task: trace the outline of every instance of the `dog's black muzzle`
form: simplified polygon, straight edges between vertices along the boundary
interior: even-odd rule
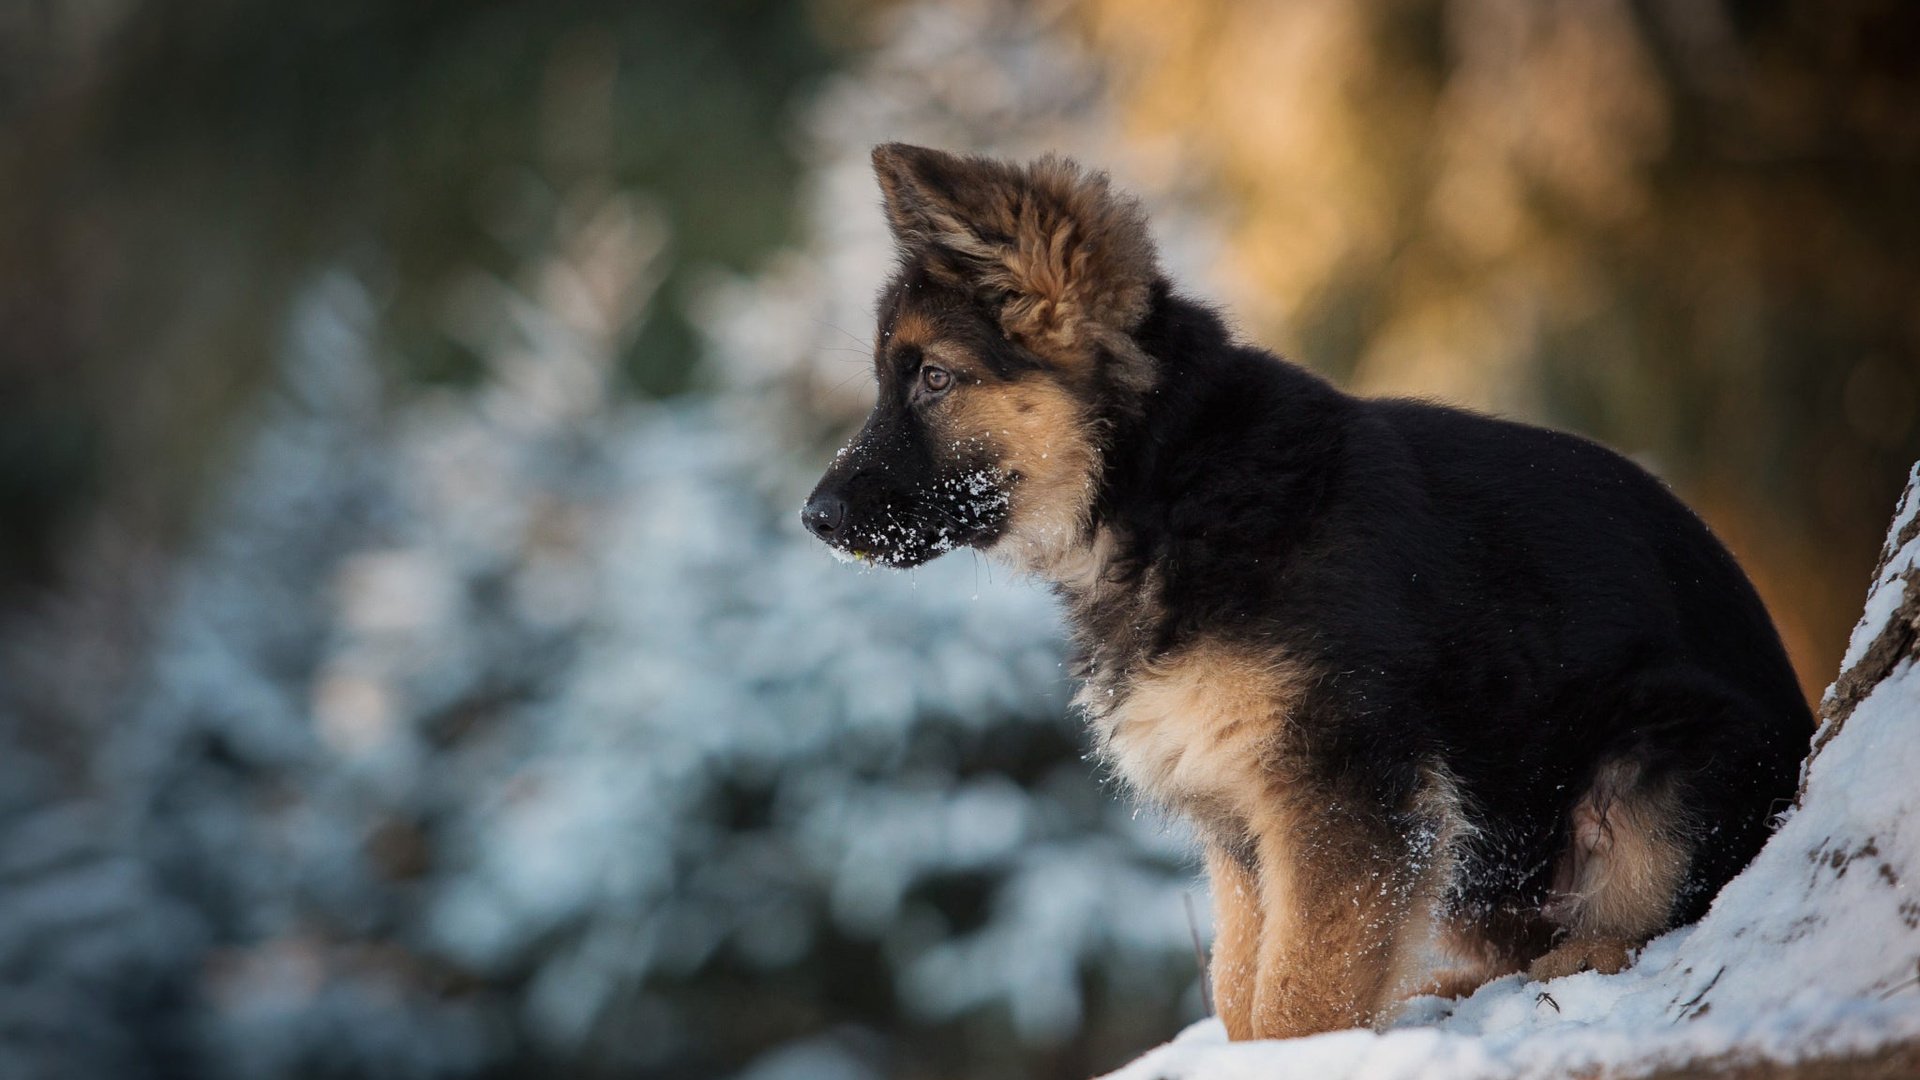
[[[928,450],[916,425],[907,417],[888,415],[877,408],[857,437],[836,458],[801,509],[802,522],[813,535],[840,551],[890,566],[916,566],[957,547],[978,543],[998,531],[1003,505],[978,496],[979,484],[968,480],[979,471],[949,468],[946,476]]]

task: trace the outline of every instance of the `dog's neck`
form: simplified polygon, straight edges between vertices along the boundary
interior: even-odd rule
[[[1184,440],[1190,419],[1193,386],[1175,384],[1205,375],[1188,371],[1181,357],[1217,355],[1229,336],[1224,324],[1211,310],[1175,294],[1163,277],[1153,284],[1148,314],[1130,334],[1117,332],[1100,344],[1094,396],[1102,409],[1095,425],[1101,433],[1096,461],[1088,476],[1084,504],[1047,522],[1021,521],[987,551],[999,562],[1049,583],[1076,600],[1101,592],[1112,582],[1117,561],[1134,554],[1123,516],[1143,493],[1153,489],[1159,449],[1168,439]]]
[[[1098,470],[1079,527],[1004,553],[1022,569],[1051,583],[1062,596],[1084,648],[1120,658],[1162,648],[1164,634],[1149,616],[1161,607],[1154,597],[1176,568],[1250,559],[1268,564],[1287,558],[1318,509],[1338,460],[1350,399],[1315,375],[1255,348],[1234,345],[1225,323],[1208,308],[1175,295],[1163,282],[1155,286],[1152,309],[1127,343],[1136,358],[1152,365],[1154,378],[1134,392],[1108,392]],[[1205,534],[1191,533],[1178,506],[1198,498],[1232,509],[1223,517],[1215,513]],[[1223,454],[1239,467],[1224,472],[1218,465]],[[1257,494],[1246,489],[1252,476],[1257,476]]]
[[[1120,546],[1116,531],[1103,525],[1089,523],[1047,540],[1023,536],[1004,537],[985,553],[1019,573],[1029,575],[1057,588],[1077,595],[1096,589],[1106,578]]]

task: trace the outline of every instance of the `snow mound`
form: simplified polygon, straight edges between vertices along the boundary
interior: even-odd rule
[[[1632,968],[1613,976],[1587,972],[1540,984],[1518,974],[1490,983],[1465,1000],[1416,999],[1391,1031],[1341,1031],[1292,1041],[1228,1044],[1217,1021],[1197,1023],[1171,1042],[1111,1075],[1112,1080],[1228,1080],[1304,1076],[1315,1080],[1485,1077],[1638,1076],[1688,1063],[1766,1061],[1785,1063],[1868,1054],[1891,1044],[1920,1039],[1920,690],[1915,631],[1920,630],[1920,469],[1917,464],[1900,505],[1839,678],[1826,694],[1799,801],[1754,863],[1724,889],[1702,921],[1651,941]]]

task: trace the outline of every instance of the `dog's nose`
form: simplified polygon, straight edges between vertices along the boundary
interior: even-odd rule
[[[803,522],[812,533],[821,539],[830,541],[843,524],[846,514],[846,501],[835,495],[816,495],[808,500],[802,511]]]

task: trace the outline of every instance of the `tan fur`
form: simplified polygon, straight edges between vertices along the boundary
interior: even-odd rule
[[[1413,990],[1413,994],[1453,999],[1471,996],[1477,989],[1492,980],[1521,969],[1517,967],[1502,969],[1478,963],[1452,966],[1435,972]]]
[[[999,320],[1006,334],[1066,371],[1086,371],[1103,351],[1123,382],[1143,388],[1151,382],[1152,366],[1126,336],[1145,316],[1157,263],[1144,213],[1135,199],[1113,190],[1105,174],[1085,172],[1071,161],[1050,156],[1026,166],[889,143],[873,150],[873,163],[896,236],[906,250],[930,253],[924,264],[938,277],[1002,296]]]
[[[1451,777],[1431,773],[1414,814],[1432,827],[1428,840],[1397,852],[1329,797],[1301,778],[1285,779],[1280,769],[1258,793],[1246,825],[1252,848],[1243,862],[1217,841],[1209,846],[1207,861],[1216,903],[1217,927],[1212,979],[1216,1004],[1231,1039],[1280,1038],[1388,1021],[1409,994],[1432,988],[1420,985],[1419,950],[1455,867],[1455,851],[1468,832]],[[1463,974],[1446,987],[1451,993],[1471,987]]]
[[[1568,941],[1535,960],[1528,968],[1529,977],[1536,981],[1547,981],[1588,970],[1596,971],[1602,974],[1615,974],[1628,966],[1632,954],[1645,940],[1637,938],[1582,938]]]
[[[1127,782],[1149,797],[1170,806],[1200,810],[1209,815],[1228,814],[1247,822],[1257,813],[1281,764],[1288,711],[1303,685],[1303,673],[1285,662],[1240,649],[1205,642],[1153,662],[1116,685],[1090,678],[1079,698],[1093,716],[1105,756]]]
[[[1405,853],[1409,886],[1404,907],[1405,930],[1391,958],[1386,981],[1375,1009],[1374,1023],[1388,1019],[1405,999],[1417,993],[1427,993],[1432,980],[1423,963],[1419,943],[1437,929],[1443,950],[1449,943],[1447,929],[1453,918],[1443,910],[1445,895],[1458,873],[1460,848],[1478,832],[1471,824],[1456,778],[1440,767],[1427,768],[1417,801],[1411,809],[1419,825]],[[1496,965],[1459,964],[1463,956],[1453,955],[1457,965],[1451,972],[1457,985]],[[1518,968],[1516,964],[1480,978],[1480,982]]]
[[[1377,840],[1325,799],[1303,792],[1271,792],[1254,821],[1263,921],[1251,1028],[1255,1038],[1285,1038],[1371,1024],[1383,1017],[1396,998],[1396,978],[1418,940],[1416,914],[1423,906],[1416,869],[1384,852]]]
[[[951,396],[936,419],[937,431],[956,446],[977,442],[991,447],[999,471],[1011,479],[1007,528],[991,553],[1021,568],[1047,575],[1056,563],[1085,548],[1100,458],[1083,415],[1083,408],[1069,391],[1044,377],[1009,384],[967,387]]]
[[[1109,577],[1118,543],[1117,537],[1110,528],[1099,526],[1093,530],[1091,539],[1084,546],[1064,552],[1047,567],[1047,578],[1074,596],[1089,600],[1098,600],[1116,585]]]
[[[1417,946],[1453,871],[1455,847],[1466,834],[1465,820],[1451,778],[1432,774],[1415,813],[1432,831],[1408,851],[1396,851],[1290,767],[1288,713],[1305,683],[1305,671],[1257,652],[1208,643],[1183,650],[1112,687],[1092,680],[1081,698],[1093,714],[1108,758],[1127,781],[1158,801],[1187,810],[1202,821],[1239,822],[1251,857],[1249,866],[1216,840],[1207,855],[1219,921],[1212,978],[1217,1004],[1233,1038],[1274,1038],[1378,1022],[1415,986]]]
[[[1255,871],[1216,843],[1208,847],[1206,858],[1215,912],[1215,934],[1209,966],[1214,1006],[1231,1040],[1253,1039],[1253,1006],[1257,982],[1262,925],[1260,886]]]
[[[925,347],[935,341],[938,327],[925,314],[909,307],[901,311],[888,329],[889,344]]]
[[[1690,852],[1671,789],[1640,786],[1632,766],[1618,763],[1606,767],[1572,812],[1571,846],[1556,875],[1556,898],[1547,913],[1577,938],[1639,938],[1656,930],[1666,922]]]
[[[1621,763],[1606,766],[1572,811],[1570,847],[1556,871],[1555,898],[1547,907],[1547,916],[1566,929],[1567,941],[1535,962],[1530,970],[1535,978],[1548,978],[1581,970],[1581,965],[1611,972],[1625,965],[1627,953],[1666,924],[1691,852],[1672,788],[1642,785],[1633,766]]]

